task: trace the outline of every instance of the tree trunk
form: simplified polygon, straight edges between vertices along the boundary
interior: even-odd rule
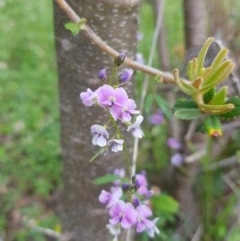
[[[185,24],[185,37],[186,49],[192,48],[192,47],[196,46],[200,46],[206,39],[206,16],[205,1],[201,0],[184,0],[183,3],[184,12]]]
[[[63,166],[63,182],[64,186],[61,202],[63,207],[61,213],[62,224],[64,233],[70,234],[72,241],[84,241],[88,240],[105,241],[109,240],[109,235],[106,229],[107,219],[104,210],[98,202],[98,196],[100,192],[100,188],[92,184],[95,178],[113,171],[114,168],[123,166],[121,154],[109,154],[97,159],[93,163],[89,163],[90,158],[99,150],[91,145],[90,128],[92,124],[104,124],[106,120],[102,109],[95,107],[88,108],[81,103],[79,97],[79,93],[90,87],[93,91],[101,84],[97,77],[98,71],[104,67],[110,68],[114,60],[105,55],[80,32],[77,36],[73,37],[69,31],[64,28],[64,23],[69,22],[65,15],[55,4],[54,9],[55,30],[59,80],[60,109],[61,121],[61,142]],[[79,1],[69,0],[68,2],[79,15],[80,17],[85,18],[92,29],[109,44],[119,51],[127,53],[127,57],[134,57],[136,49],[136,41],[138,22],[138,0],[126,1],[103,0],[99,1],[83,0]]]

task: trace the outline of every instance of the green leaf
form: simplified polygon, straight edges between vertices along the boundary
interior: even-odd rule
[[[157,211],[155,212],[159,212],[166,215],[167,214],[172,214],[172,215],[177,213],[179,208],[179,203],[174,199],[170,196],[166,194],[161,194],[159,195],[154,196],[151,198],[151,202],[153,206],[153,209]]]
[[[185,93],[189,95],[193,95],[191,94],[195,93],[195,89],[190,85],[190,82],[188,82],[182,79],[180,79],[179,74],[178,68],[177,70],[176,68],[173,72],[174,79],[176,82],[176,83],[181,90]]]
[[[221,88],[213,97],[209,103],[209,104],[214,105],[221,105],[225,103],[226,96],[227,92],[227,86],[225,86]]]
[[[214,69],[218,67],[224,60],[228,52],[229,51],[225,48],[222,48],[218,53],[214,60],[213,61],[211,65],[212,68]]]
[[[211,73],[208,76],[204,81],[202,87],[201,91],[207,92],[209,89],[214,87],[219,84],[226,79],[231,72],[232,72],[234,65],[231,60],[226,60],[228,61],[224,61],[217,69],[212,69]]]
[[[195,119],[201,116],[202,114],[199,109],[195,109],[191,108],[193,109],[178,109],[178,110],[174,112],[174,116],[180,119],[187,120]]]
[[[195,58],[193,58],[193,59],[189,61],[187,66],[186,73],[187,76],[189,80],[194,80],[198,75],[198,60]]]
[[[177,100],[173,108],[174,112],[175,111],[178,109],[187,108],[185,109],[194,108],[198,108],[197,104],[192,100],[186,99],[177,99]]]
[[[99,177],[96,179],[95,179],[93,183],[96,185],[100,185],[110,183],[116,180],[120,179],[120,177],[116,175],[112,174],[106,174],[106,175]]]
[[[215,88],[210,89],[205,95],[204,93],[203,100],[204,98],[204,103],[208,104],[211,100],[213,97],[215,93]]]
[[[65,24],[64,27],[68,30],[70,30],[73,35],[74,36],[75,36],[79,33],[80,29],[78,24],[77,23],[69,22]]]
[[[73,35],[76,36],[80,31],[86,23],[86,19],[82,19],[77,23],[69,22],[65,24],[64,23],[64,27],[68,30],[70,30]]]
[[[169,119],[173,116],[172,115],[169,104],[161,97],[159,96],[161,95],[155,95],[155,99],[158,105],[161,109],[167,118]]]
[[[225,119],[229,119],[227,120],[233,119],[239,116],[240,116],[240,97],[233,97],[226,101],[226,104],[232,104],[236,107],[234,109],[226,113],[222,114],[219,115],[220,118]]]
[[[197,57],[198,63],[198,73],[199,73],[201,69],[204,65],[204,61],[208,50],[211,44],[214,40],[214,38],[208,38],[203,45]]]

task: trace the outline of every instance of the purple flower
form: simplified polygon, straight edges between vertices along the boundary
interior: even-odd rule
[[[158,111],[157,113],[153,114],[150,116],[149,115],[149,120],[151,124],[155,125],[159,125],[163,123],[164,119],[162,112],[163,111]]]
[[[99,198],[99,202],[105,205],[106,205],[107,208],[111,208],[118,200],[119,202],[119,200],[122,195],[122,189],[120,188],[115,188],[111,191],[113,192],[108,192],[104,190],[101,191]]]
[[[115,225],[120,223],[123,228],[127,229],[131,227],[135,224],[136,220],[136,216],[137,214],[135,210],[133,205],[130,203],[125,203],[125,202],[121,200],[111,207],[109,214],[110,212],[111,219],[109,220],[110,224]]]
[[[134,206],[134,207],[138,207],[140,204],[140,200],[139,199],[136,195],[132,195],[132,202]]]
[[[127,131],[130,131],[134,137],[138,138],[142,138],[144,135],[144,134],[141,128],[140,127],[141,124],[143,120],[143,116],[139,115],[140,116],[137,116],[135,123],[131,124],[133,125],[128,126]]]
[[[167,141],[168,148],[169,147],[172,149],[177,150],[181,149],[181,143],[179,142],[174,138],[168,138]]]
[[[84,105],[89,106],[93,106],[91,105],[95,104],[96,93],[92,91],[92,90],[88,88],[86,92],[82,92],[80,93],[80,97],[83,102]]]
[[[148,189],[147,186],[140,186],[137,191],[137,193],[143,196],[147,199],[151,198],[153,195],[153,191]]]
[[[111,148],[111,151],[114,152],[118,152],[123,150],[123,146],[124,140],[122,139],[113,139],[109,141],[108,140],[108,144]]]
[[[153,224],[149,225],[151,226],[147,228],[146,231],[149,237],[154,238],[155,234],[155,232],[158,236],[160,232],[156,225],[156,221],[157,222],[159,218],[156,218],[150,222]]]
[[[134,114],[138,114],[141,112],[137,110],[136,109],[137,106],[134,100],[132,99],[128,99],[126,103],[123,106],[120,111],[119,118],[122,122],[129,122],[131,119],[131,115]]]
[[[139,186],[148,186],[148,181],[147,183],[146,175],[142,174],[136,174],[136,181],[138,182]]]
[[[141,204],[143,205],[140,205],[136,208],[137,214],[136,231],[139,233],[143,231],[152,227],[152,221],[151,221],[146,218],[152,216],[152,212],[150,208],[148,206]]]
[[[133,70],[131,69],[123,69],[122,73],[120,74],[119,79],[121,83],[124,83],[130,80],[133,74]]]
[[[98,102],[101,106],[106,107],[113,107],[114,105],[121,106],[128,100],[128,96],[126,92],[123,88],[118,88],[114,89],[112,86],[108,85],[103,85],[96,91],[97,93]]]
[[[107,79],[107,73],[105,68],[103,69],[101,69],[98,74],[99,79],[103,81]]]
[[[107,145],[107,140],[109,137],[109,135],[107,131],[104,127],[100,125],[95,124],[91,126],[91,132],[93,136],[92,140],[92,144],[95,145],[99,145],[97,146],[103,147]]]
[[[171,164],[174,166],[179,166],[183,164],[183,158],[181,154],[180,153],[176,153],[172,155],[171,158]]]

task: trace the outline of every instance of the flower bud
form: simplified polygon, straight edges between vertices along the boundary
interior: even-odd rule
[[[124,192],[128,191],[131,185],[128,183],[122,183],[122,189]]]
[[[107,79],[107,75],[105,67],[104,69],[101,69],[98,74],[98,76],[101,81],[105,81]]]
[[[133,70],[131,69],[124,69],[121,74],[120,73],[119,79],[121,83],[124,83],[130,80],[133,74]]]
[[[125,59],[126,55],[125,53],[120,53],[117,58],[115,58],[114,64],[119,67],[120,66],[122,65]]]

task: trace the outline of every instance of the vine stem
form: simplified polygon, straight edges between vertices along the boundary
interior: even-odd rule
[[[158,13],[157,22],[155,28],[154,34],[151,46],[150,54],[148,60],[147,66],[151,66],[153,62],[154,56],[155,51],[160,30],[162,24],[163,12],[164,8],[165,0],[161,1],[160,2],[160,12]],[[139,147],[139,138],[135,138],[134,141],[133,151],[132,162],[132,169],[131,174],[133,177],[136,173],[137,160]],[[144,102],[147,92],[149,84],[149,76],[145,74],[144,81],[142,86],[142,90],[140,102],[140,112],[142,112],[144,107]],[[126,241],[131,241],[132,239],[132,234],[131,236],[132,231],[130,228],[127,233]]]
[[[160,78],[162,83],[175,83],[174,77],[171,73],[162,71],[149,66],[144,65],[137,62],[127,57],[126,57],[124,61],[124,65],[128,66],[130,68],[141,71],[141,72],[154,76],[159,76]],[[81,26],[81,31],[96,45],[104,52],[109,55],[115,58],[119,56],[119,52],[118,52],[114,49],[108,45],[86,24],[85,24]],[[68,17],[71,21],[75,23],[79,23],[82,20],[70,6],[65,0],[54,0],[57,4]]]

